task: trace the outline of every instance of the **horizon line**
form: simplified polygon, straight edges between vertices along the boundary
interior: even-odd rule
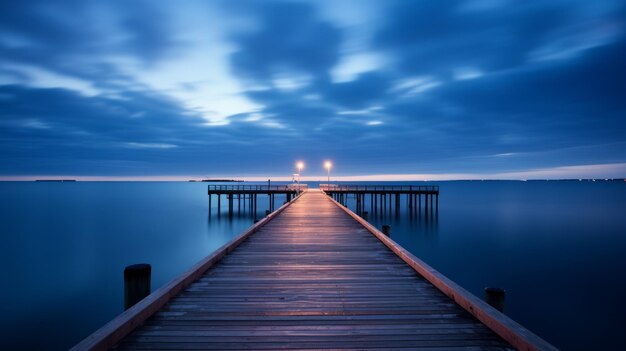
[[[401,173],[358,175],[339,175],[330,177],[331,181],[345,182],[350,181],[451,181],[474,180],[565,180],[588,179],[626,179],[626,163],[611,163],[609,164],[600,164],[567,166],[533,169],[522,171],[483,173]],[[257,182],[270,180],[277,181],[292,181],[294,176],[262,175],[235,176],[229,175],[213,175],[209,176],[199,175],[114,175],[116,176],[57,174],[38,174],[36,175],[0,175],[0,181],[19,181],[54,180],[101,181],[184,181],[208,179],[228,179]],[[326,174],[302,175],[299,180],[306,182],[324,182],[327,178]]]
[[[263,182],[267,182],[267,179],[262,180],[250,179],[243,179],[223,181],[218,180],[216,181],[196,179],[185,179],[167,178],[159,179],[144,177],[129,178],[119,177],[103,177],[96,179],[57,178],[19,179],[0,177],[0,183],[17,182],[39,182],[43,183],[48,182],[146,182],[175,182],[208,183],[224,183]],[[462,182],[499,181],[522,182],[551,181],[626,181],[626,177],[611,177],[607,178],[603,177],[597,178],[536,178],[526,179],[498,178],[464,179],[439,179],[417,180],[387,180],[389,179],[375,180],[380,182]],[[374,180],[353,180],[331,179],[329,183],[360,182],[369,182]],[[300,183],[328,183],[325,179],[316,178],[306,180],[302,179]],[[270,182],[291,182],[291,179],[284,179],[280,177],[270,178]]]

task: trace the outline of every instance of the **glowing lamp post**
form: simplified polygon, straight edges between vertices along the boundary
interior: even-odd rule
[[[304,167],[304,163],[300,161],[298,163],[297,161],[296,167],[298,171],[298,184],[300,184],[300,177],[301,171],[302,171]]]
[[[330,183],[330,171],[332,167],[332,163],[330,161],[326,161],[324,164],[324,167],[327,171],[327,183]]]

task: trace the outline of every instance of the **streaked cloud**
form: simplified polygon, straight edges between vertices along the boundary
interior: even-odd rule
[[[432,77],[427,76],[423,77],[414,77],[400,80],[396,82],[394,86],[391,90],[391,92],[400,94],[404,96],[409,96],[422,93],[429,90],[437,87],[442,84],[442,82]]]
[[[241,176],[280,171],[290,175],[293,159],[334,159],[352,175],[388,173],[400,175],[494,176],[566,174],[615,174],[626,159],[626,104],[622,96],[626,88],[626,5],[618,0],[517,2],[508,0],[382,1],[190,1],[174,4],[163,2],[58,1],[52,6],[41,0],[1,3],[0,8],[0,143],[4,175],[62,174],[124,177],[171,174],[236,173]]]
[[[475,68],[463,67],[465,68],[461,68],[455,69],[453,75],[455,80],[466,80],[479,78],[483,76],[483,72]]]
[[[128,142],[123,145],[130,148],[145,149],[169,149],[178,147],[179,146],[173,144],[159,143],[144,143],[132,142]]]

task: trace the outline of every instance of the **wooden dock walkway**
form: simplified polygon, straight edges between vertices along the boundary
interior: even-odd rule
[[[343,349],[500,350],[516,348],[532,350],[554,348],[503,315],[444,278],[435,285],[425,278],[437,278],[440,274],[423,264],[426,273],[421,274],[412,262],[423,263],[401,249],[391,247],[392,241],[384,238],[319,190],[309,190],[243,235],[175,281],[158,290],[78,345],[74,349],[105,349],[112,346],[119,350],[230,350]]]

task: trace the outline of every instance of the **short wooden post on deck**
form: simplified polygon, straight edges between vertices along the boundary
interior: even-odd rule
[[[126,310],[134,305],[150,294],[151,278],[151,266],[148,264],[136,264],[128,266],[124,269],[124,309]]]
[[[484,289],[485,295],[485,301],[490,305],[495,308],[499,311],[504,312],[505,299],[506,291],[501,288],[487,287]]]
[[[382,226],[382,230],[383,234],[387,235],[385,236],[390,236],[391,226],[386,224]]]

